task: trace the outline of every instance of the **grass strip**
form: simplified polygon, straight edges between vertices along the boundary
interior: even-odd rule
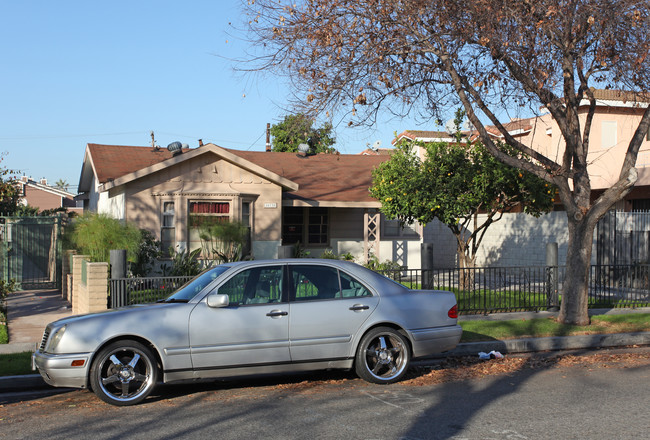
[[[31,365],[31,352],[4,354],[0,355],[0,376],[12,376],[19,375],[36,374],[37,372],[32,370]]]
[[[622,333],[650,331],[650,314],[625,314],[623,315],[603,315],[593,316],[591,325],[585,326],[566,325],[557,322],[552,318],[542,318],[499,321],[460,321],[463,331],[461,342],[470,342],[535,337]]]

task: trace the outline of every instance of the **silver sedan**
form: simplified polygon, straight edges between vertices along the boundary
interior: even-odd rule
[[[91,388],[103,401],[116,405],[128,405],[140,402],[149,395],[158,381],[165,382],[258,374],[340,368],[354,369],[359,376],[369,382],[387,384],[400,380],[406,373],[410,360],[454,349],[463,333],[457,322],[457,306],[454,294],[446,291],[413,290],[354,263],[334,260],[292,259],[232,263],[219,265],[202,273],[163,301],[155,304],[132,306],[94,314],[74,316],[51,323],[46,327],[40,348],[33,354],[33,362],[48,385],[65,387]]]

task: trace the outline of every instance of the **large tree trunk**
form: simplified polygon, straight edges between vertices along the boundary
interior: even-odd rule
[[[562,291],[562,300],[558,320],[564,324],[583,325],[589,325],[590,321],[588,313],[588,291],[593,239],[594,226],[590,225],[586,216],[577,221],[569,217],[569,238],[566,263],[567,271]]]

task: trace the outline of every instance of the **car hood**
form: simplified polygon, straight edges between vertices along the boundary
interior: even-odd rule
[[[72,323],[95,319],[103,319],[107,318],[114,319],[121,315],[127,315],[135,313],[140,313],[146,310],[174,306],[185,303],[161,303],[159,304],[140,304],[111,309],[104,311],[70,316],[51,322],[49,325],[53,327],[58,327]]]

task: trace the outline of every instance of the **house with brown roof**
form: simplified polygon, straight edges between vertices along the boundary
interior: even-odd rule
[[[338,254],[351,253],[360,262],[372,254],[383,260],[390,259],[419,268],[421,231],[397,228],[394,222],[382,221],[379,211],[381,204],[369,195],[373,168],[388,159],[389,155],[355,155],[333,154],[303,155],[292,153],[242,151],[223,148],[212,143],[180,150],[175,153],[162,148],[87,144],[79,185],[79,192],[87,210],[106,213],[116,218],[132,222],[150,231],[161,240],[165,249],[170,246],[192,250],[200,247],[199,226],[203,224],[224,219],[240,221],[250,229],[250,252],[255,259],[273,258],[290,253],[298,243],[313,256],[318,256],[327,248]]]
[[[27,176],[21,176],[17,183],[20,189],[20,196],[19,203],[38,208],[39,211],[50,210],[55,210],[60,208],[64,208],[70,212],[82,213],[82,208],[78,207],[74,199],[75,195],[62,189],[48,185],[46,179],[41,179],[37,181]]]

